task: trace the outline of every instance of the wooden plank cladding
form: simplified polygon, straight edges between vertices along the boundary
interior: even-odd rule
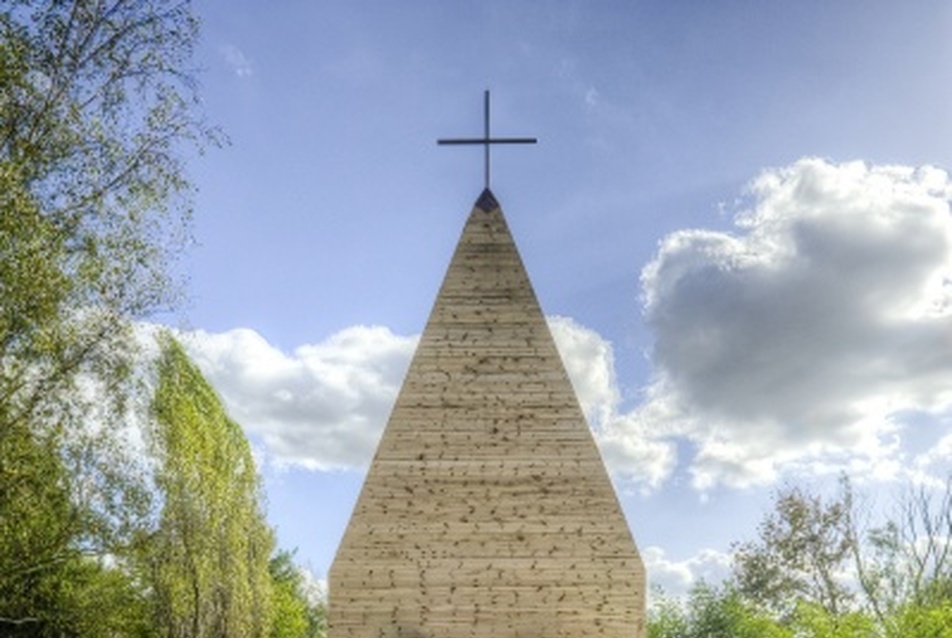
[[[645,572],[638,552],[501,210],[474,208],[467,221],[329,574],[329,638],[644,638]]]

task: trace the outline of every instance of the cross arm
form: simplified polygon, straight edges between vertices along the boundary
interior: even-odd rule
[[[436,142],[441,145],[477,145],[488,144],[534,144],[538,142],[537,138],[520,137],[518,138],[458,138],[440,139]]]
[[[484,94],[484,136],[480,138],[458,138],[438,139],[437,144],[442,145],[484,145],[485,185],[489,189],[490,179],[490,146],[494,144],[537,144],[537,138],[520,137],[493,138],[490,134],[490,94],[487,89]]]

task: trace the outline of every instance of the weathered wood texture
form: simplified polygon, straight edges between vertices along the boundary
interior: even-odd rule
[[[609,479],[498,204],[488,212],[476,207],[469,217],[329,574],[329,638],[533,638],[583,637],[640,638],[644,635],[645,577],[643,565]]]

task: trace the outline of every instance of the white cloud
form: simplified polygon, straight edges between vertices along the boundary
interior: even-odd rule
[[[703,489],[721,483],[738,486],[770,482],[783,469],[851,468],[856,471],[899,472],[898,413],[903,410],[937,411],[947,409],[952,398],[948,381],[952,372],[952,219],[949,208],[952,183],[939,169],[871,166],[856,162],[839,165],[807,158],[787,168],[767,171],[751,185],[752,207],[736,216],[734,234],[695,230],[677,231],[663,240],[656,258],[642,271],[646,318],[655,335],[654,377],[643,412],[664,432],[689,439],[698,449],[691,466],[696,486]]]
[[[220,48],[220,53],[225,62],[235,75],[240,78],[252,76],[254,72],[252,64],[243,51],[233,44],[226,44]]]
[[[948,479],[952,474],[949,470],[949,463],[952,458],[952,429],[947,434],[943,435],[930,449],[914,458],[911,468],[909,472],[914,482],[939,488],[943,487]]]
[[[574,388],[576,394],[589,422],[596,426],[610,419],[614,407],[618,402],[613,351],[611,344],[594,331],[584,327],[568,317],[553,316],[546,319]]]
[[[182,339],[190,354],[222,397],[231,415],[250,433],[261,437],[270,458],[279,463],[297,464],[312,469],[327,470],[365,465],[373,453],[415,346],[417,338],[396,336],[386,328],[357,326],[340,331],[319,344],[302,346],[289,355],[280,351],[251,329],[239,329],[220,334],[212,334],[200,331],[186,334]]]
[[[304,596],[311,604],[316,605],[326,603],[328,588],[328,583],[326,578],[317,578],[310,569],[298,567],[298,570],[302,577],[302,588]]]
[[[703,582],[714,584],[720,583],[728,576],[731,568],[732,558],[730,554],[711,549],[703,549],[693,556],[680,561],[669,559],[662,548],[655,546],[649,546],[642,551],[642,558],[650,578],[650,589],[660,589],[666,596],[674,598],[684,598],[696,584]]]
[[[646,319],[654,332],[653,376],[641,405],[629,412],[621,409],[612,345],[599,334],[561,316],[548,322],[609,469],[648,490],[659,487],[675,470],[678,444],[689,453],[694,487],[705,491],[717,485],[740,487],[771,483],[782,473],[829,474],[847,471],[855,478],[883,480],[939,474],[952,434],[939,418],[917,459],[903,441],[915,424],[903,421],[903,413],[941,415],[952,403],[952,296],[952,220],[949,209],[952,183],[944,172],[931,168],[877,167],[806,159],[784,169],[768,171],[753,183],[751,207],[737,215],[734,234],[689,229],[667,236],[642,276]],[[249,329],[219,334],[191,333],[186,341],[189,351],[221,394],[232,415],[265,444],[269,459],[316,469],[363,467],[370,461],[418,338],[395,335],[386,328],[353,327],[287,355]]]
[[[181,336],[191,356],[221,396],[231,416],[266,445],[266,457],[278,464],[293,464],[319,470],[364,467],[369,463],[400,387],[418,338],[396,336],[386,328],[357,326],[343,330],[318,344],[301,346],[287,355],[251,329],[238,329],[216,335],[198,330]],[[552,317],[549,324],[581,404],[610,465],[628,468],[625,474],[654,487],[670,472],[674,460],[667,443],[648,442],[642,422],[617,412],[618,396],[612,345],[596,333],[565,317]]]
[[[618,410],[620,401],[612,345],[596,332],[581,325],[569,318],[561,317],[549,317],[548,323],[584,412],[592,428],[604,459],[613,473],[622,474],[649,489],[656,488],[673,470],[675,459],[673,444],[659,440],[644,412],[625,413]]]

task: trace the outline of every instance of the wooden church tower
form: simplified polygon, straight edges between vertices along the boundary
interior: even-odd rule
[[[642,638],[645,634],[645,574],[643,564],[498,202],[487,186],[468,218],[329,574],[329,638]]]

